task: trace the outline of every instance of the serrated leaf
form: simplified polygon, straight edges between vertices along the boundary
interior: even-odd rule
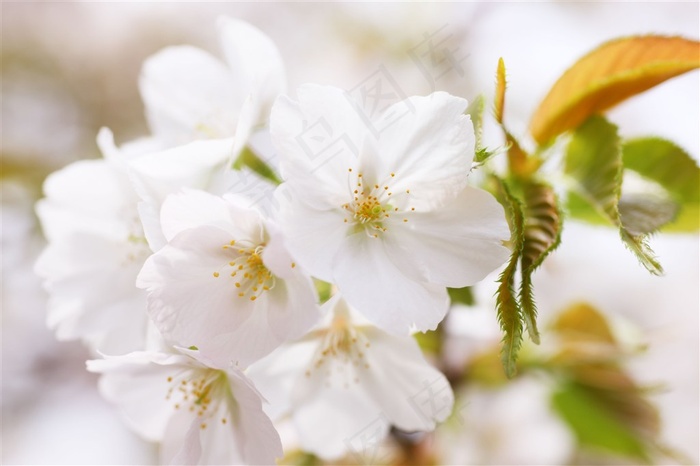
[[[505,204],[506,209],[509,214],[509,219],[512,235],[511,239],[512,249],[510,260],[498,279],[499,285],[496,293],[497,303],[497,315],[500,326],[504,334],[502,341],[501,360],[507,377],[512,378],[517,372],[516,362],[518,353],[522,343],[523,329],[521,310],[514,291],[514,282],[518,261],[522,252],[524,237],[523,231],[524,225],[524,219],[522,205],[510,192],[505,182],[499,180],[499,194]]]
[[[626,229],[621,219],[618,206],[621,193],[622,171],[622,159],[621,146],[616,126],[599,116],[593,116],[575,131],[567,149],[564,171],[576,182],[573,191],[613,225],[619,228],[621,238],[626,245],[637,257],[640,262],[653,274],[662,274],[662,269],[646,241],[646,235],[636,235]]]
[[[620,237],[629,249],[635,254],[642,265],[651,273],[657,275],[663,274],[663,268],[656,258],[654,252],[649,245],[647,239],[646,235],[641,235],[635,236],[622,227],[620,229]]]
[[[505,100],[506,80],[506,72],[504,62],[502,57],[500,57],[498,62],[496,76],[496,88],[494,102],[494,115],[497,122],[501,124],[503,123],[503,116]]]
[[[689,231],[697,231],[700,227],[700,169],[696,161],[681,148],[672,142],[658,138],[641,138],[625,142],[623,146],[623,164],[626,169],[632,170],[648,180],[656,183],[666,190],[672,199],[676,201],[680,209],[674,221],[664,230]]]
[[[639,439],[635,432],[631,430],[614,416],[596,397],[583,387],[575,383],[565,383],[552,395],[552,406],[572,429],[580,445],[598,450],[634,458],[650,464],[650,460],[644,442]]]
[[[678,204],[673,201],[649,194],[625,195],[623,194],[619,200],[618,207],[622,224],[629,233],[634,236],[638,236],[653,233],[657,231],[665,225],[673,221],[677,214],[679,209]]]
[[[567,148],[564,171],[576,181],[578,186],[577,193],[597,210],[602,216],[615,225],[619,225],[619,214],[617,206],[621,191],[622,173],[622,164],[620,142],[617,131],[617,127],[599,116],[594,116],[581,125],[574,134]]]
[[[530,131],[537,143],[544,144],[565,131],[576,128],[590,116],[602,112],[627,99],[669,79],[696,68],[700,67],[700,42],[679,37],[649,35],[624,38],[607,42],[580,59],[559,78],[533,115],[530,125]]]
[[[523,249],[521,259],[521,276],[520,301],[523,318],[526,324],[530,338],[535,343],[539,344],[540,340],[536,322],[537,311],[532,288],[532,275],[547,256],[559,245],[561,236],[561,217],[556,196],[552,187],[541,182],[530,182],[525,185],[523,190],[525,201],[525,220]]]

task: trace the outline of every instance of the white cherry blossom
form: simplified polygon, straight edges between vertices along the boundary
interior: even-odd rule
[[[119,150],[115,149],[109,130],[102,130],[97,138],[105,159],[78,161],[50,175],[44,184],[45,198],[39,201],[36,208],[48,244],[35,265],[36,272],[44,281],[44,286],[49,293],[48,308],[48,324],[62,340],[81,339],[92,347],[113,355],[144,348],[147,332],[146,295],[135,287],[135,279],[145,260],[151,252],[146,242],[136,207],[138,198],[128,179],[126,161],[138,157],[145,148],[139,144],[126,146]]]
[[[262,409],[262,400],[258,391],[240,370],[218,366],[200,358],[197,351],[181,350],[177,353],[157,352],[134,352],[126,355],[88,361],[88,370],[101,373],[100,390],[105,398],[119,406],[126,421],[135,431],[148,440],[161,442],[161,463],[166,464],[254,464],[267,465],[275,463],[275,458],[283,456],[280,439],[271,422]]]
[[[353,437],[359,436],[369,425],[375,442],[387,435],[391,424],[404,431],[429,431],[450,415],[454,400],[450,385],[444,375],[426,361],[416,341],[410,336],[394,336],[376,328],[349,306],[340,295],[336,295],[323,306],[325,314],[324,322],[299,342],[283,346],[266,358],[252,366],[248,373],[271,403],[266,409],[274,420],[290,413],[299,434],[301,447],[329,460],[336,459],[346,453]]]
[[[237,135],[238,149],[242,148],[254,128],[266,121],[273,101],[286,87],[285,70],[277,48],[265,34],[250,24],[229,17],[219,17],[217,25],[219,40],[225,63],[203,50],[190,46],[174,46],[166,48],[151,57],[144,63],[139,84],[141,93],[146,109],[146,116],[154,136],[165,141],[167,148],[197,139],[212,138],[225,138]]]
[[[184,190],[167,198],[161,210],[161,223],[167,244],[147,260],[137,280],[137,286],[147,290],[149,313],[154,323],[165,337],[183,346],[197,346],[203,354],[223,364],[233,362],[244,367],[268,353],[284,341],[302,336],[320,317],[314,285],[284,248],[282,236],[275,225],[267,220],[243,198],[231,195],[222,198],[202,191]]]
[[[502,207],[489,193],[466,185],[474,152],[473,126],[466,111],[467,101],[440,91],[425,97],[413,97],[388,109],[375,125],[369,126],[360,116],[359,106],[343,90],[308,84],[298,90],[298,102],[280,96],[271,114],[271,132],[278,151],[284,182],[276,195],[281,205],[280,222],[286,233],[290,250],[313,275],[337,285],[348,301],[374,323],[392,333],[405,334],[414,326],[423,331],[435,328],[445,315],[449,302],[445,287],[463,287],[476,283],[506,261],[510,253],[502,244],[510,235]],[[312,132],[323,128],[323,138]],[[408,107],[414,111],[402,114]],[[377,134],[376,128],[386,128]]]

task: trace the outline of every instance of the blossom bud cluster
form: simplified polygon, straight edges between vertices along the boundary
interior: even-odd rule
[[[411,333],[432,330],[444,319],[450,303],[446,288],[471,286],[504,263],[510,254],[503,243],[510,235],[502,207],[489,193],[467,185],[476,143],[465,100],[440,91],[396,104],[413,110],[398,118],[392,106],[370,126],[358,102],[336,87],[307,84],[288,94],[282,58],[272,41],[252,25],[222,17],[218,25],[223,60],[191,46],[169,47],[145,61],[139,83],[152,135],[117,147],[109,130],[102,129],[97,139],[104,158],[75,162],[47,178],[37,211],[49,244],[35,266],[50,296],[48,322],[60,339],[80,339],[100,356],[88,362],[88,370],[102,374],[99,386],[104,397],[120,406],[127,423],[144,438],[161,443],[161,462],[173,464],[272,464],[284,454],[277,428],[290,420],[298,447],[331,461],[348,453],[348,439],[373,422],[384,437],[392,426],[403,431],[429,431],[450,415],[454,396],[446,377],[426,360]],[[425,410],[415,399],[427,386],[441,397],[441,409]],[[308,134],[318,124],[335,139],[329,151]],[[251,156],[278,175],[266,178],[239,161]],[[269,140],[275,151],[252,152],[256,140]]]

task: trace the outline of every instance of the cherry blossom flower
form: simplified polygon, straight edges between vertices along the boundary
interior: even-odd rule
[[[271,117],[271,132],[278,151],[284,182],[276,195],[281,205],[280,218],[291,251],[312,275],[336,284],[349,302],[375,324],[392,333],[406,334],[412,326],[422,331],[435,328],[445,315],[449,302],[445,287],[463,287],[476,283],[506,261],[510,252],[501,243],[510,236],[502,207],[489,193],[466,185],[474,151],[473,126],[465,112],[467,101],[440,91],[425,97],[415,97],[389,108],[375,125],[368,126],[348,94],[336,88],[307,85],[298,89],[299,102],[281,96],[274,106]],[[323,128],[322,143],[318,144],[314,129]],[[407,107],[414,111],[401,113]]]
[[[454,399],[449,383],[441,373],[425,360],[417,343],[411,336],[394,336],[372,326],[337,294],[323,306],[325,318],[323,324],[313,330],[299,342],[283,346],[266,358],[250,367],[248,374],[271,403],[267,409],[273,420],[291,412],[299,437],[301,447],[326,459],[336,459],[347,452],[349,440],[370,425],[374,436],[370,441],[379,441],[387,434],[391,425],[406,431],[429,431],[450,415]]]
[[[176,146],[197,139],[230,137],[236,135],[239,142],[237,149],[242,148],[254,128],[266,121],[273,101],[286,87],[285,70],[277,48],[267,36],[249,23],[226,17],[220,17],[217,24],[220,43],[225,63],[203,50],[190,46],[175,46],[166,48],[149,58],[144,64],[139,83],[149,125],[154,136],[166,142],[166,147]]]
[[[55,329],[57,338],[67,340],[80,339],[101,351],[118,354],[143,348],[147,333],[146,295],[135,287],[135,279],[145,260],[151,252],[146,242],[136,207],[138,198],[128,179],[126,162],[138,156],[145,148],[139,144],[132,144],[117,150],[108,130],[103,130],[97,138],[105,159],[78,161],[50,175],[44,185],[45,198],[39,201],[36,208],[48,244],[35,265],[35,271],[44,281],[44,286],[49,293],[48,310],[48,325]]]
[[[100,390],[103,396],[120,407],[127,423],[146,440],[161,442],[161,462],[165,464],[275,464],[275,458],[283,456],[280,440],[270,420],[263,412],[261,396],[254,386],[239,369],[220,367],[200,358],[197,351],[180,349],[178,353],[155,352],[139,352],[87,362],[88,371],[101,373]]]
[[[168,244],[148,259],[138,277],[137,286],[147,290],[149,313],[156,326],[166,338],[185,346],[196,345],[204,355],[223,364],[231,362],[245,366],[268,353],[284,341],[302,336],[320,317],[314,285],[287,252],[278,228],[266,219],[243,198],[231,195],[222,198],[202,191],[184,190],[167,198],[161,210],[161,225]]]

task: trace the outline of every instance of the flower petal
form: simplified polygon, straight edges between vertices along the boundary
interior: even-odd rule
[[[229,66],[237,75],[241,89],[251,96],[257,111],[254,120],[256,124],[263,124],[268,118],[274,99],[286,91],[285,68],[278,50],[273,41],[258,29],[247,23],[228,17],[219,17],[217,25],[224,56]]]
[[[230,233],[232,239],[249,241],[258,239],[261,228],[260,216],[255,211],[238,209],[233,219],[230,205],[222,198],[200,190],[184,188],[182,190],[167,197],[161,206],[161,226],[165,237],[169,242],[178,234],[186,230],[208,225],[217,227]],[[241,228],[244,224],[247,227]]]
[[[175,465],[192,465],[203,464],[200,460],[202,456],[202,443],[200,438],[201,422],[198,418],[185,411],[179,411],[170,418],[161,446],[160,456],[162,464]]]
[[[382,408],[363,390],[356,386],[346,388],[336,387],[324,387],[316,396],[306,398],[305,402],[299,405],[293,415],[294,424],[297,429],[301,448],[313,453],[328,461],[339,459],[351,449],[353,454],[360,455],[368,452],[355,450],[358,446],[360,450],[376,448],[376,444],[389,434],[390,421],[382,414]],[[320,380],[314,380],[317,384]]]
[[[236,370],[228,371],[231,391],[235,400],[235,405],[231,407],[231,412],[235,413],[234,422],[238,428],[234,430],[234,437],[243,459],[246,464],[263,465],[276,464],[275,459],[282,457],[283,453],[280,438],[271,421],[263,412],[261,395],[255,388],[250,380],[244,376],[242,372]]]
[[[283,184],[275,191],[275,198],[279,206],[279,221],[285,234],[286,244],[293,257],[307,270],[314,276],[326,281],[333,281],[332,269],[335,263],[334,257],[345,239],[349,226],[344,221],[345,216],[340,209],[334,208],[321,209],[313,207],[299,201],[295,190]]]
[[[156,252],[167,242],[161,230],[159,211],[162,203],[168,195],[176,192],[185,187],[205,189],[215,184],[226,172],[225,162],[228,160],[233,143],[232,138],[208,141],[196,141],[186,145],[140,157],[130,163],[130,176],[134,187],[142,201],[138,206],[146,237],[152,249]]]
[[[405,431],[426,431],[435,429],[435,422],[445,420],[451,413],[454,401],[454,396],[449,383],[443,374],[426,361],[416,341],[410,336],[400,337],[387,334],[377,329],[366,329],[365,334],[372,344],[366,352],[369,369],[360,373],[361,382],[386,414],[391,423]]]
[[[444,317],[449,306],[449,300],[446,289],[442,286],[419,282],[412,280],[392,262],[382,239],[369,237],[363,233],[358,233],[346,238],[334,259],[333,279],[348,302],[375,324],[389,332],[400,335],[406,335],[414,324],[420,331],[435,329],[437,325]]]
[[[57,338],[62,340],[80,339],[108,354],[119,354],[143,348],[146,336],[146,294],[134,286],[135,279],[142,264],[149,252],[145,245],[122,241],[117,241],[97,235],[85,233],[77,233],[49,244],[35,264],[35,272],[44,279],[44,286],[50,294],[47,319],[48,326],[55,329]]]
[[[274,288],[268,291],[266,301],[269,326],[279,341],[287,341],[301,337],[315,324],[320,320],[321,315],[317,303],[317,295],[312,280],[299,271],[295,272],[283,280],[278,278]]]
[[[318,346],[315,341],[304,341],[280,346],[269,355],[249,366],[246,370],[246,374],[260,391],[268,403],[263,405],[263,408],[270,418],[276,421],[289,412],[292,407],[291,395],[298,376],[310,362]]]
[[[39,201],[36,208],[44,232],[49,242],[78,231],[95,233],[112,238],[126,238],[130,232],[130,222],[136,211],[137,198],[131,188],[125,172],[120,171],[118,167],[105,160],[86,160],[73,163],[47,177],[43,187],[46,198]]]
[[[187,356],[150,352],[135,352],[122,356],[110,357],[100,360],[87,361],[87,370],[104,374],[99,381],[100,392],[108,401],[119,404],[126,421],[131,428],[150,441],[159,441],[163,439],[171,416],[175,413],[175,409],[166,398],[170,385],[167,378],[178,371],[182,364],[187,364]]]
[[[278,99],[273,106],[270,125],[274,145],[280,155],[280,165],[283,178],[288,182],[304,186],[304,190],[298,192],[302,199],[308,198],[318,201],[316,193],[326,193],[326,197],[331,196],[326,205],[342,206],[351,192],[348,169],[356,167],[367,131],[362,122],[356,109],[356,105],[344,91],[330,86],[322,86],[307,84],[298,89],[298,103],[283,96]]]
[[[152,132],[157,136],[175,145],[207,137],[226,137],[234,134],[238,112],[243,100],[235,77],[223,63],[205,51],[189,46],[178,46],[165,48],[145,61],[139,82],[139,86],[146,109],[146,115]]]
[[[410,190],[415,207],[419,210],[438,205],[456,195],[466,186],[466,178],[471,167],[475,146],[473,126],[468,115],[464,115],[467,105],[467,100],[442,92],[437,92],[425,97],[412,97],[387,109],[377,126],[386,128],[380,135],[377,143],[379,157],[378,164],[382,167],[380,179],[391,180],[391,189],[395,192],[404,192]],[[383,119],[394,118],[398,108],[404,109],[413,107],[413,112],[407,113],[393,123],[384,122]],[[395,173],[395,178],[391,178],[391,173]]]
[[[453,200],[439,209],[421,212],[406,212],[401,216],[408,221],[397,220],[396,224],[388,227],[406,255],[410,255],[423,273],[428,282],[456,288],[473,285],[507,261],[510,251],[502,243],[510,238],[510,233],[503,209],[491,194],[478,189],[467,187]],[[397,252],[394,257],[401,253]]]

